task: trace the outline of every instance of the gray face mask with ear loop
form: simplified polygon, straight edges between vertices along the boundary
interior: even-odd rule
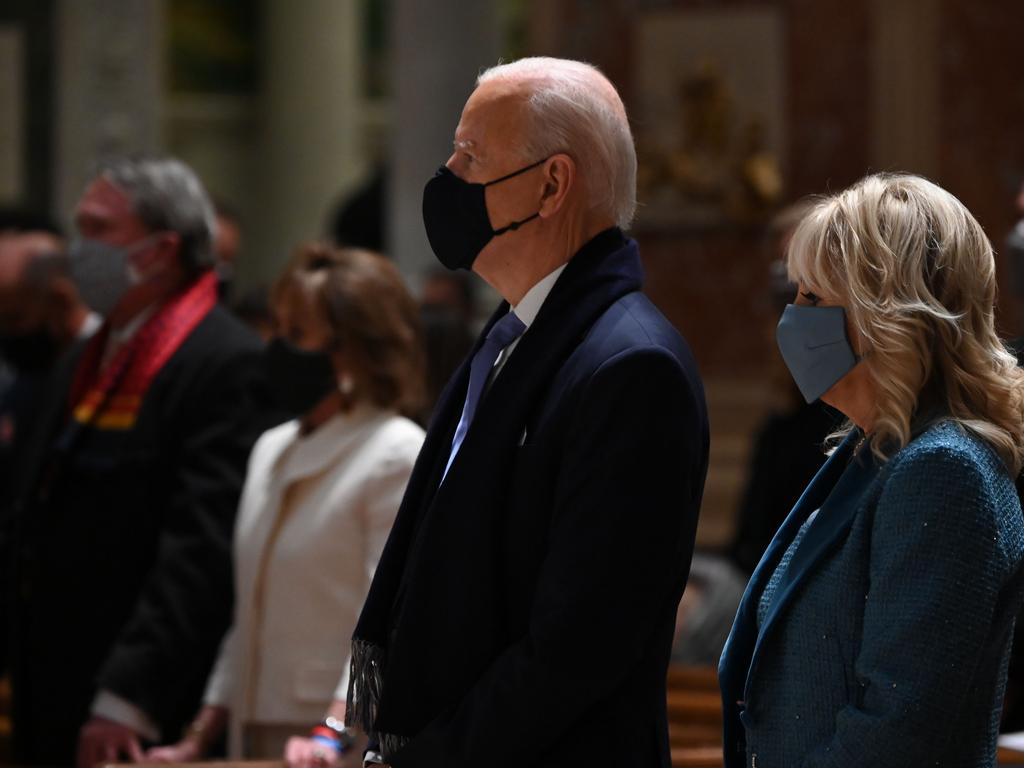
[[[123,295],[141,281],[129,261],[132,255],[143,250],[155,241],[161,233],[154,233],[128,246],[116,246],[103,241],[81,237],[75,238],[69,246],[68,255],[71,275],[82,299],[89,308],[106,318]]]
[[[796,384],[807,403],[816,401],[856,365],[860,358],[855,354],[847,336],[846,315],[843,307],[835,306],[826,307],[788,304],[785,309],[777,327],[776,338],[782,356]]]

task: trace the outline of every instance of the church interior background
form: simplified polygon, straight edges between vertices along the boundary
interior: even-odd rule
[[[294,243],[323,234],[331,207],[384,174],[387,249],[414,287],[434,261],[421,229],[420,198],[423,182],[447,156],[458,114],[480,68],[523,55],[540,54],[582,58],[598,65],[618,85],[631,116],[640,158],[640,210],[633,231],[645,260],[650,295],[691,342],[706,380],[712,423],[712,460],[698,541],[709,549],[729,541],[755,427],[783,394],[786,379],[772,338],[778,311],[769,292],[778,212],[807,195],[839,190],[872,170],[905,170],[927,175],[959,196],[983,223],[997,248],[1016,218],[1013,202],[1024,174],[1024,82],[1020,77],[1020,30],[1024,28],[1024,4],[1016,0],[404,0],[4,0],[0,5],[0,205],[35,207],[65,223],[96,159],[113,152],[169,152],[194,165],[213,193],[239,211],[245,235],[237,279],[251,286],[271,279]],[[1021,333],[1018,301],[1007,286],[1001,293],[1001,325],[1008,336]]]

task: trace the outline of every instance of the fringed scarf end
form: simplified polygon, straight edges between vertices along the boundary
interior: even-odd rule
[[[386,653],[384,647],[355,638],[352,645],[352,658],[345,721],[347,726],[358,726],[368,733],[373,733],[383,686],[383,672]]]

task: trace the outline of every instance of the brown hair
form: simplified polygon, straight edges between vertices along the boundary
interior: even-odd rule
[[[396,267],[384,257],[366,250],[334,247],[319,243],[304,243],[295,250],[287,267],[273,285],[271,301],[275,306],[288,299],[296,290],[309,301],[329,329],[333,346],[342,351],[351,366],[360,396],[382,408],[394,409],[406,415],[415,415],[422,404],[425,366],[421,326],[417,306]]]

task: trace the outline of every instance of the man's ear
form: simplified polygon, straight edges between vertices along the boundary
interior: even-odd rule
[[[576,163],[568,154],[560,153],[550,157],[543,168],[543,186],[539,214],[542,219],[555,215],[563,208],[570,193],[575,189],[576,181]]]
[[[165,263],[180,265],[181,255],[180,257],[181,238],[180,234],[176,232],[171,231],[162,233],[156,244],[155,251]]]
[[[157,233],[152,246],[144,249],[130,258],[132,265],[139,275],[146,278],[158,275],[170,277],[179,273],[181,267],[180,254],[181,236],[176,232],[169,231]]]

